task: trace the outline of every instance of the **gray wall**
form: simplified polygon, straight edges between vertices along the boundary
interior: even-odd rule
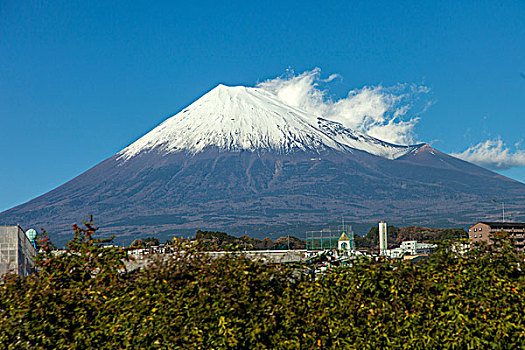
[[[8,272],[26,276],[34,271],[34,258],[37,253],[26,236],[24,231],[18,226],[0,226],[0,276]]]

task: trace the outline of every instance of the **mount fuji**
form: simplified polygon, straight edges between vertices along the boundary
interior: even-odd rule
[[[228,87],[221,84],[178,114],[170,118],[143,137],[119,153],[119,160],[127,160],[141,153],[156,150],[167,153],[182,151],[194,155],[208,148],[215,148],[220,151],[238,152],[242,151],[259,152],[275,152],[281,154],[291,153],[296,151],[317,152],[332,150],[350,153],[355,149],[390,159],[395,159],[413,150],[415,147],[394,145],[345,128],[340,124],[307,113],[287,105],[280,101],[271,93],[261,88],[251,88],[240,86]]]
[[[500,211],[491,200],[505,201],[507,213],[516,220],[525,218],[521,210],[525,205],[525,185],[477,166],[442,153],[426,144],[396,145],[347,128],[339,123],[285,104],[269,91],[259,88],[218,86],[115,155],[59,187],[26,203],[0,213],[0,224],[20,223],[24,227],[46,228],[60,245],[70,237],[70,225],[92,214],[101,225],[101,233],[115,234],[118,242],[124,243],[143,236],[169,237],[175,234],[191,234],[197,229],[215,229],[239,234],[246,232],[255,236],[267,235],[272,232],[288,233],[302,236],[305,228],[322,226],[339,220],[342,216],[354,223],[373,223],[381,219],[398,224],[443,225],[465,225],[481,219],[495,219]]]

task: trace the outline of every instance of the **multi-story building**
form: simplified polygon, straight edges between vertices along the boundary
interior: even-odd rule
[[[37,252],[20,226],[0,226],[0,276],[8,272],[26,276],[30,274],[34,271],[34,258]]]
[[[423,255],[432,253],[437,247],[435,244],[423,243],[419,243],[416,241],[403,241],[400,246],[400,247],[392,249],[385,250],[385,256],[392,258],[401,258],[406,255],[410,256]]]
[[[423,243],[419,243],[416,241],[403,241],[400,246],[400,247],[410,255],[426,254],[430,254],[431,253],[435,250],[437,246],[435,244]]]
[[[487,244],[492,244],[492,235],[496,232],[507,232],[515,241],[516,248],[523,251],[525,247],[525,223],[507,222],[479,222],[469,228],[469,242],[473,243],[476,242],[484,242]]]

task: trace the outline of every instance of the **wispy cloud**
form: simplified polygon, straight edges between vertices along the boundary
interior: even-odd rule
[[[319,67],[301,74],[296,74],[291,70],[283,76],[268,80],[258,84],[257,86],[271,92],[284,102],[292,106],[340,123],[349,128],[360,131],[388,142],[399,144],[409,144],[414,143],[416,138],[415,129],[419,119],[416,115],[408,113],[414,109],[414,103],[419,101],[422,96],[427,95],[430,91],[427,87],[413,84],[398,84],[392,87],[374,86],[367,86],[349,91],[346,97],[334,100],[328,97],[328,93],[319,86],[342,78],[337,74],[332,74],[326,79],[321,79],[321,71]],[[422,113],[429,104],[428,102],[418,113]]]
[[[452,155],[469,162],[494,170],[504,170],[516,167],[525,166],[525,150],[519,148],[519,144],[515,144],[515,150],[511,150],[501,139],[497,139],[493,140],[487,140],[479,143],[460,153],[453,153]]]

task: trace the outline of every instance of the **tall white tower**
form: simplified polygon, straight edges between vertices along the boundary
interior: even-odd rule
[[[388,247],[387,244],[387,225],[385,222],[381,221],[379,224],[379,251],[380,255],[385,255]]]

